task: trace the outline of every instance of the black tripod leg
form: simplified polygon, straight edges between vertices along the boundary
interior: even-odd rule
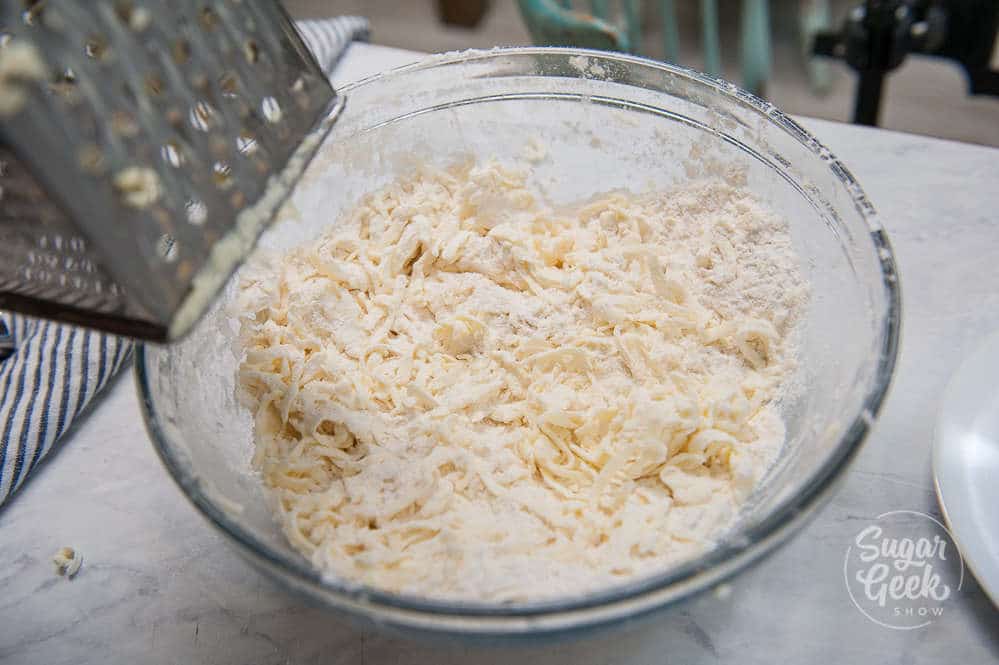
[[[871,126],[877,126],[883,85],[885,75],[884,71],[876,70],[860,71],[859,74],[853,119],[853,123]]]

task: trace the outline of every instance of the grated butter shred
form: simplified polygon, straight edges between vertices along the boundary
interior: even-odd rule
[[[369,196],[318,240],[247,269],[240,288],[240,398],[255,414],[255,464],[271,494],[289,541],[325,573],[378,588],[440,598],[510,602],[579,594],[664,568],[703,552],[726,527],[780,450],[785,430],[777,405],[794,365],[793,333],[807,297],[785,223],[748,194],[739,176],[694,182],[673,190],[639,195],[615,191],[571,207],[549,208],[530,193],[525,172],[490,162],[436,170],[427,167]]]

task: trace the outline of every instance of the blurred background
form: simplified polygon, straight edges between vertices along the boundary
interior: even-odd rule
[[[515,0],[283,0],[294,19],[359,14],[371,20],[371,43],[425,52],[432,52],[559,41],[604,48],[612,46],[701,70],[713,71],[770,99],[786,112],[846,122],[854,120],[857,74],[841,59],[807,56],[816,34],[843,35],[844,22],[851,17],[861,26],[864,19],[856,13],[863,0]],[[969,95],[968,76],[956,59],[910,54],[884,80],[877,124],[885,128],[999,147],[999,95]],[[933,49],[934,32],[950,32],[946,48],[977,52],[993,70],[999,69],[999,54],[994,46],[996,0],[896,0],[891,6],[895,20],[888,30],[904,29],[913,49]],[[967,15],[980,16],[982,25],[930,24],[927,38],[925,13],[905,19],[898,7],[926,8],[939,3],[940,7],[957,6]],[[846,57],[846,41],[829,40],[827,47]],[[551,8],[576,10],[553,16]],[[606,24],[591,15],[604,15]],[[890,61],[901,53],[884,56]],[[998,85],[994,76],[987,85]]]

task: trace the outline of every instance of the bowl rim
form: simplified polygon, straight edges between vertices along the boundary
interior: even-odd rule
[[[857,413],[840,438],[832,454],[799,491],[783,499],[772,512],[750,528],[739,531],[736,541],[726,540],[697,558],[665,570],[584,595],[513,604],[504,604],[430,599],[425,597],[381,591],[373,587],[332,579],[311,566],[305,559],[277,552],[234,520],[214,502],[196,475],[187,471],[172,454],[150,391],[147,344],[137,346],[135,374],[141,409],[153,446],[170,475],[201,514],[239,546],[240,551],[299,590],[318,592],[329,605],[398,625],[427,631],[465,634],[518,635],[560,632],[627,619],[665,607],[721,583],[789,538],[831,494],[832,489],[855,457],[883,403],[891,383],[898,352],[901,322],[901,293],[894,255],[888,238],[871,203],[848,169],[810,133],[772,104],[724,80],[683,67],[626,54],[564,47],[514,47],[444,53],[369,76],[339,88],[340,94],[390,77],[442,66],[509,56],[542,55],[584,56],[611,63],[650,67],[710,88],[715,93],[740,102],[772,122],[822,159],[848,192],[860,216],[868,226],[870,240],[880,266],[886,306],[874,379]]]

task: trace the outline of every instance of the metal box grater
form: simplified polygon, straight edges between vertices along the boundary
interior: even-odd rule
[[[162,342],[180,337],[190,328],[277,210],[341,110],[344,101],[337,96],[280,5],[274,0],[0,0],[0,307]]]

